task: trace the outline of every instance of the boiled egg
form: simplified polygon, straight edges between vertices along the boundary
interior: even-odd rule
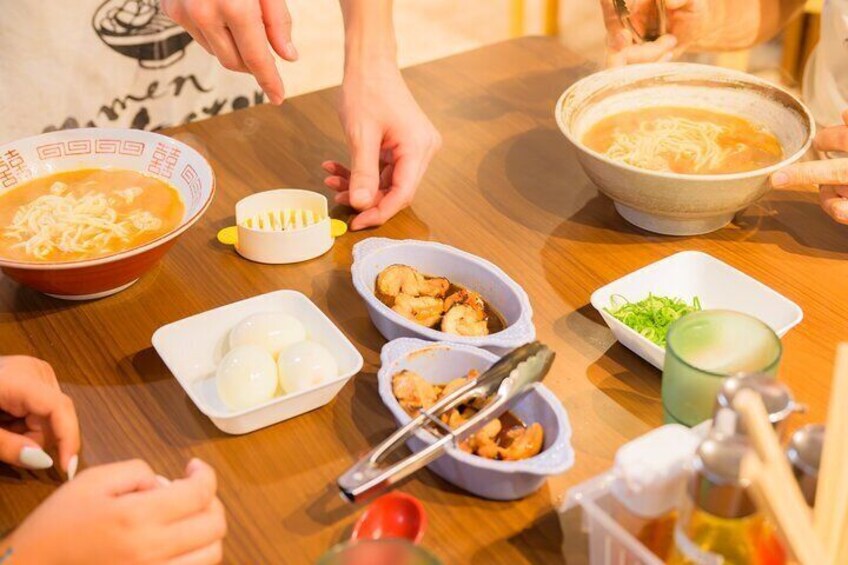
[[[285,394],[291,394],[314,387],[338,376],[338,366],[336,360],[328,349],[321,344],[311,341],[303,341],[294,344],[285,349],[280,355],[278,361],[279,377],[281,385]]]
[[[235,411],[254,407],[271,399],[276,393],[279,381],[276,364],[271,354],[262,347],[255,345],[242,345],[234,348],[225,355],[218,367],[216,377],[216,384],[219,397],[228,408]]]
[[[276,359],[280,352],[289,346],[300,341],[304,341],[307,337],[306,328],[298,319],[290,315],[279,313],[258,313],[245,319],[231,330],[229,339],[230,347],[234,348],[248,344],[262,347]]]

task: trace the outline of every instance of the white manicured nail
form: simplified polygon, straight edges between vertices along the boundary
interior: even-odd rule
[[[76,474],[78,469],[79,459],[77,455],[73,455],[68,464],[67,474],[68,480],[73,480]]]
[[[30,469],[47,469],[53,467],[53,460],[43,449],[34,447],[27,446],[22,449],[19,458],[21,465]]]
[[[171,480],[161,475],[156,475],[155,477],[158,483],[161,487],[165,487],[171,484]]]

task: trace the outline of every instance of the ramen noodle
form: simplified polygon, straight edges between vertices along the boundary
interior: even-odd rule
[[[583,139],[584,145],[615,160],[640,168],[658,171],[691,174],[719,174],[744,172],[773,165],[783,159],[783,149],[778,139],[768,130],[741,117],[704,109],[676,107],[650,107],[620,113],[604,118],[591,127]]]
[[[181,222],[185,209],[177,190],[160,180],[129,170],[100,170],[89,169],[54,174],[36,179],[0,195],[0,257],[20,261],[57,262],[95,258],[128,250],[149,242],[170,232]]]

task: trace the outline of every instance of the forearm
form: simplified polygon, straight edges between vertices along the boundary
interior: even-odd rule
[[[805,0],[748,0],[744,1],[734,0],[708,0],[708,10],[709,16],[701,37],[692,47],[697,50],[714,51],[729,51],[746,49],[769,39],[775,35],[794,17],[798,14],[805,4]]]
[[[345,25],[345,74],[352,68],[383,66],[396,67],[396,44],[393,21],[393,0],[340,0]]]

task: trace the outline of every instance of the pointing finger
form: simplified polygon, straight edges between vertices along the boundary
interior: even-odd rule
[[[784,168],[772,174],[771,183],[776,188],[810,185],[835,185],[848,184],[848,158],[822,160],[797,163]]]

